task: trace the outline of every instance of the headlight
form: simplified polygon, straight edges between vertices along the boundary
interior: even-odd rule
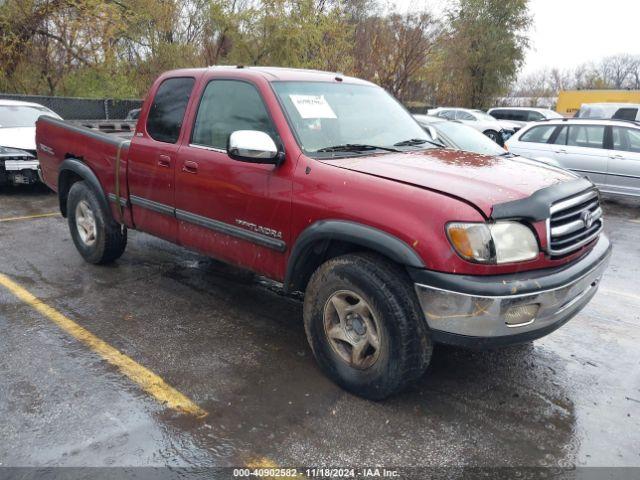
[[[480,263],[495,263],[499,264],[530,260],[536,258],[539,252],[537,241],[532,231],[522,223],[508,221],[491,224],[479,223],[449,223],[446,228],[449,240],[459,255],[468,260]]]
[[[27,159],[36,158],[30,152],[18,149],[8,147],[4,147],[0,146],[0,158],[14,158]]]

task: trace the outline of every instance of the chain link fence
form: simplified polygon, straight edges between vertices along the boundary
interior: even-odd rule
[[[0,93],[0,99],[5,99],[38,103],[52,110],[65,119],[70,120],[101,120],[124,119],[130,110],[140,108],[142,104],[142,100],[129,99],[122,100],[106,99],[94,99],[70,97],[59,97],[32,95],[8,94]]]

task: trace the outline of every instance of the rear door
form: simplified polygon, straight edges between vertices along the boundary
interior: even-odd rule
[[[557,136],[554,142],[555,158],[560,165],[577,173],[586,176],[597,185],[606,185],[607,167],[609,154],[605,147],[605,138],[606,126],[591,124],[573,124],[564,126]]]
[[[138,126],[129,150],[128,183],[134,223],[136,228],[173,242],[177,241],[177,222],[175,216],[175,165],[184,116],[195,81],[193,77],[166,78],[158,87],[148,114],[146,124]]]
[[[607,185],[604,190],[619,194],[640,196],[640,129],[617,126],[612,127],[612,149],[608,151],[610,156],[608,165],[607,180]]]

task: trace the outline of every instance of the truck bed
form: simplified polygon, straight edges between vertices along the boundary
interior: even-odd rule
[[[95,174],[106,195],[118,193],[120,197],[127,198],[126,183],[127,162],[129,145],[133,132],[129,131],[114,131],[109,133],[76,125],[70,122],[49,117],[41,116],[37,122],[36,135],[37,153],[44,182],[55,191],[58,191],[61,165],[66,159],[75,159],[81,162]],[[116,206],[112,205],[115,215]],[[116,186],[116,177],[120,180]]]

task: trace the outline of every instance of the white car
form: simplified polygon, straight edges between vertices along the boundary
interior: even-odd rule
[[[572,119],[562,119],[531,123],[519,131],[507,141],[506,147],[510,152],[574,171],[580,175],[588,177],[602,192],[621,195],[640,197],[640,122],[620,120]]]
[[[499,121],[482,111],[473,109],[440,107],[435,109],[429,110],[428,114],[451,120],[455,120],[471,127],[479,131],[500,145],[503,145],[508,138],[519,129],[519,126],[511,122]]]
[[[498,107],[487,110],[487,113],[498,120],[502,120],[509,121],[522,127],[528,123],[534,121],[539,121],[553,119],[560,119],[564,118],[562,115],[550,109],[545,108],[523,107]]]
[[[28,184],[38,182],[38,171],[39,165],[36,155],[35,122],[42,114],[58,118],[62,118],[51,110],[39,104],[27,102],[0,99],[0,185],[7,184]]]

